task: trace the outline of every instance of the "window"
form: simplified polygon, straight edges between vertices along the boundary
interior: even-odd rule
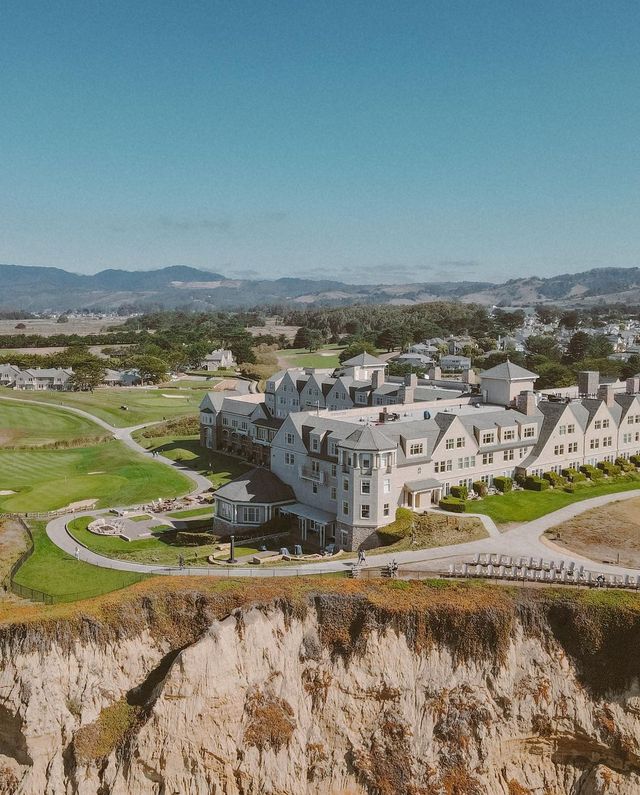
[[[590,442],[590,449],[599,449],[600,444],[599,439],[591,439]]]
[[[594,429],[599,430],[602,428],[602,421],[600,420],[595,420],[594,423]]]
[[[228,417],[224,416],[223,415],[222,422],[223,426],[228,426],[229,424],[229,422]]]
[[[233,509],[231,504],[224,502],[220,500],[216,500],[216,512],[218,516],[222,518],[231,519],[233,515]]]
[[[347,501],[343,501],[342,506],[342,512],[345,516],[349,514],[349,504]]]
[[[336,477],[337,475],[337,465],[335,464],[331,464],[330,473],[331,473],[331,477]]]
[[[504,429],[502,435],[502,440],[505,441],[509,441],[514,439],[515,437],[515,431],[512,429]]]
[[[450,449],[454,449],[455,445],[455,440],[453,439],[447,439],[445,443],[445,449],[449,450]]]
[[[602,420],[602,428],[605,429],[609,428],[610,426],[610,420],[607,418]]]
[[[318,492],[318,487],[317,483],[313,482],[312,485],[312,490],[313,494],[317,494]]]
[[[578,442],[572,442],[568,444],[567,451],[569,453],[577,453],[578,449]]]
[[[244,506],[244,522],[251,524],[257,524],[260,520],[259,516],[260,508],[253,506]]]
[[[242,421],[241,424],[241,429],[246,431],[248,429],[248,425],[246,421]]]
[[[388,494],[386,493],[390,493],[391,488],[390,479],[384,479],[383,482],[383,493]]]
[[[349,480],[345,478],[344,480],[343,478],[343,491],[349,491]]]
[[[567,426],[565,425],[561,425],[558,427],[558,431],[559,435],[565,435],[567,430]]]
[[[514,460],[514,450],[512,449],[504,451],[504,460],[506,461],[510,461]]]
[[[328,454],[333,457],[337,457],[337,445],[335,441],[330,441],[329,444],[328,450]]]
[[[285,452],[284,459],[286,465],[293,466],[295,463],[295,456],[293,453]]]
[[[361,494],[370,494],[371,492],[371,482],[368,480],[364,480],[362,481],[361,482]]]
[[[294,445],[294,434],[290,433],[286,433],[286,443],[290,445]]]
[[[481,444],[490,444],[494,442],[495,436],[494,432],[484,432],[481,436]]]
[[[409,450],[410,455],[419,455],[423,453],[423,444],[421,443],[412,443],[410,446],[410,452]]]
[[[535,435],[535,427],[531,426],[529,426],[524,428],[523,437],[526,438],[533,438]]]
[[[612,446],[612,442],[613,440],[611,436],[609,436],[602,439],[602,446],[604,447],[608,447]]]
[[[475,456],[469,456],[458,459],[458,468],[469,468],[475,466]]]
[[[238,427],[238,420],[236,419],[232,419],[232,427],[237,429]]]
[[[564,445],[556,445],[554,448],[554,455],[563,455],[564,453]]]
[[[465,446],[465,441],[464,437],[457,437],[456,440],[456,448],[461,448]]]
[[[573,434],[575,431],[575,424],[568,424],[567,427],[567,433],[569,434]]]
[[[623,443],[631,443],[632,441],[632,434],[630,433],[624,433],[623,436]]]
[[[361,518],[366,518],[366,519],[370,518],[370,505],[368,504],[362,504],[361,507],[360,514]]]
[[[482,464],[484,465],[493,464],[494,458],[494,457],[493,453],[486,453],[482,455]]]
[[[383,506],[383,516],[389,516],[390,514],[390,507],[389,503],[385,503]]]
[[[337,497],[337,492],[336,487],[331,487],[330,492],[330,499],[333,501],[335,501]]]
[[[319,449],[319,441],[316,437],[311,440],[311,447],[312,451],[317,452]]]

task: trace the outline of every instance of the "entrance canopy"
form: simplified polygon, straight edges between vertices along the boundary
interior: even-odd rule
[[[442,485],[436,478],[427,478],[425,479],[412,481],[405,483],[405,489],[410,492],[415,493],[430,490],[436,488],[440,488]]]
[[[335,521],[336,516],[326,511],[301,503],[296,503],[285,505],[280,508],[280,514],[286,513],[294,515],[302,518],[311,520],[322,525],[327,525]]]

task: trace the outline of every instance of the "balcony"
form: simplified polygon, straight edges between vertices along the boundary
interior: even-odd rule
[[[319,484],[325,484],[326,480],[326,473],[323,471],[318,471],[308,466],[299,466],[299,477],[305,480],[309,480]]]

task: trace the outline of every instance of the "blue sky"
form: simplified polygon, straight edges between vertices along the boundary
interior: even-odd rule
[[[4,0],[0,7],[0,262],[57,266],[86,273],[109,267],[136,269],[187,264],[236,276],[302,275],[365,282],[503,279],[532,274],[549,275],[594,267],[640,265],[640,5],[636,2],[545,1],[299,2],[124,2]]]

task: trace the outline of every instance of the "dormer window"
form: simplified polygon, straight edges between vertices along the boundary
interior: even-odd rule
[[[423,454],[423,450],[424,448],[423,443],[412,443],[410,446],[409,453],[411,456]]]
[[[511,429],[503,429],[502,436],[502,440],[505,441],[510,441],[515,439],[515,430]]]
[[[490,444],[494,443],[495,435],[493,431],[489,432],[483,432],[481,436],[481,444]]]

